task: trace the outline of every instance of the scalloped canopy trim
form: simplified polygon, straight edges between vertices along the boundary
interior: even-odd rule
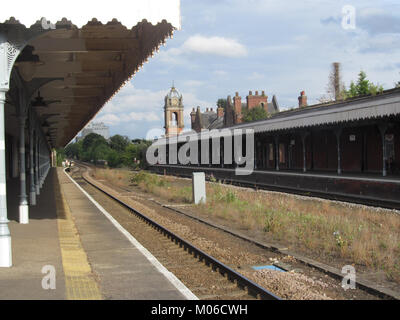
[[[118,0],[108,1],[102,0],[92,1],[72,0],[61,2],[56,2],[53,0],[42,0],[39,2],[28,0],[16,0],[8,2],[0,12],[0,22],[3,23],[9,20],[13,17],[22,24],[29,28],[44,17],[48,21],[54,24],[66,17],[70,21],[79,28],[81,28],[94,18],[100,22],[106,24],[115,19],[127,28],[131,29],[144,19],[155,25],[165,20],[177,29],[181,29],[180,4],[180,0]]]

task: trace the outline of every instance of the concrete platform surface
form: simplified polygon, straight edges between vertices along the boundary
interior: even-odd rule
[[[191,298],[191,293],[179,280],[171,278],[159,265],[151,255],[146,257],[146,253],[131,235],[126,235],[92,202],[88,198],[59,167],[51,170],[38,199],[38,205],[30,208],[30,225],[21,225],[16,222],[18,181],[13,181],[8,187],[10,229],[12,234],[13,260],[14,264],[12,268],[0,268],[0,299],[70,299],[75,300],[104,299],[151,300],[182,300]],[[44,274],[41,269],[46,266],[54,267],[56,275],[56,288],[45,290],[46,284],[50,283],[48,279],[49,271]]]

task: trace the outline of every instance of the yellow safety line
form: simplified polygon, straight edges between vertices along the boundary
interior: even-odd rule
[[[67,300],[99,300],[103,299],[100,290],[88,261],[87,255],[82,246],[79,235],[72,217],[70,209],[65,199],[63,192],[57,182],[55,188],[56,202],[58,221],[59,238],[61,250],[63,268],[65,276],[66,296]]]

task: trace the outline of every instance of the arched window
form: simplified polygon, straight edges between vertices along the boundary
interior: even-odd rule
[[[171,127],[177,127],[178,125],[178,114],[175,112],[171,114]]]

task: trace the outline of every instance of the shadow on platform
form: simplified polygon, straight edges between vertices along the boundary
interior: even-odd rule
[[[39,196],[36,196],[36,200],[37,204],[34,206],[29,205],[29,220],[57,219],[56,205],[55,200],[55,192],[57,192],[55,185],[60,184],[55,170],[50,170],[48,175],[44,183]],[[7,179],[7,211],[8,219],[11,221],[19,222],[19,213],[20,191],[20,182],[18,178]],[[30,186],[28,181],[26,186],[28,201],[29,204],[29,194]]]

